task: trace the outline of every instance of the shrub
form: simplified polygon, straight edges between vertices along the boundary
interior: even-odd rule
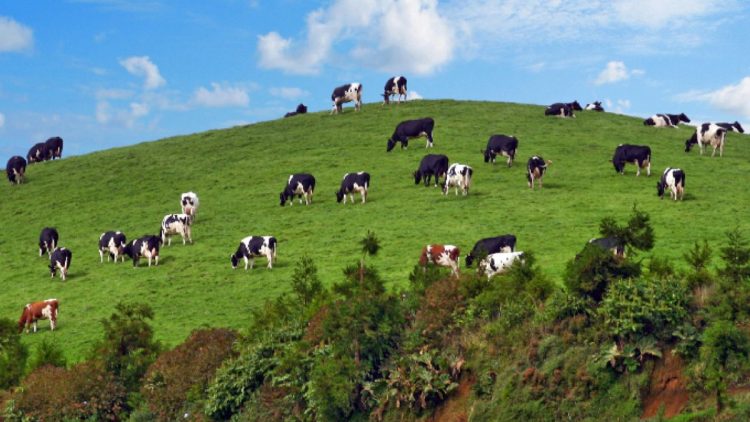
[[[717,414],[723,410],[725,393],[730,382],[735,381],[748,367],[750,355],[750,341],[746,333],[737,328],[734,324],[728,321],[717,321],[709,326],[703,333],[703,344],[700,350],[701,361],[705,368],[705,381],[704,388],[715,393]]]
[[[16,385],[24,373],[24,368],[28,354],[27,348],[22,344],[17,325],[11,320],[0,317],[0,390],[6,389]]]
[[[595,245],[587,244],[577,256],[567,264],[564,276],[564,280],[568,291],[577,295],[590,298],[597,302],[601,300],[604,293],[611,282],[617,279],[636,277],[640,275],[640,265],[614,256],[610,251],[606,251]]]
[[[45,365],[49,365],[59,367],[66,367],[67,363],[61,348],[58,345],[47,338],[37,345],[35,352],[29,363],[30,368],[30,372]]]

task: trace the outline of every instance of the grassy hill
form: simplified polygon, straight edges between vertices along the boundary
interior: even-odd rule
[[[156,336],[170,346],[182,341],[193,328],[208,326],[245,327],[251,311],[268,299],[287,293],[295,263],[305,253],[315,260],[322,280],[329,284],[340,279],[341,269],[359,257],[358,241],[371,229],[381,241],[382,251],[372,262],[392,287],[404,286],[424,243],[454,243],[466,253],[479,238],[513,232],[518,237],[517,250],[534,250],[541,268],[554,280],[560,280],[566,264],[597,231],[598,223],[606,215],[625,220],[634,204],[651,215],[656,234],[655,256],[678,260],[695,240],[706,239],[718,247],[728,229],[750,227],[746,214],[750,201],[747,183],[750,172],[750,143],[741,135],[729,133],[723,159],[683,152],[693,128],[661,129],[643,126],[640,119],[607,113],[579,112],[576,119],[545,118],[542,106],[441,100],[412,102],[398,106],[367,105],[357,114],[348,107],[343,115],[331,116],[326,112],[177,137],[29,166],[26,185],[0,184],[0,317],[17,319],[24,303],[54,297],[61,300],[59,329],[51,334],[45,321],[40,333],[23,337],[31,347],[50,336],[63,346],[70,360],[81,360],[93,342],[101,338],[101,319],[111,315],[113,304],[121,300],[146,302],[154,308]],[[131,264],[100,264],[97,249],[98,235],[107,230],[121,230],[130,238],[157,232],[163,215],[179,211],[179,194],[191,190],[197,192],[202,203],[193,232],[195,244],[183,246],[178,238],[162,249],[160,266],[133,269]],[[385,153],[386,141],[399,121],[426,116],[436,119],[435,147],[429,151],[475,167],[474,184],[468,197],[443,196],[438,189],[415,186],[412,175],[425,151],[423,139],[411,141],[409,149]],[[274,270],[265,270],[265,259],[257,259],[255,271],[231,270],[229,259],[242,237],[252,234],[277,236],[280,256]],[[67,282],[49,278],[47,257],[38,257],[38,234],[45,225],[58,228],[61,245],[73,250],[72,268]],[[625,177],[615,173],[609,159],[619,143],[647,144],[653,151],[652,177],[636,177],[633,166],[627,166]],[[311,172],[318,181],[312,206],[279,207],[278,196],[291,172]],[[344,172],[370,171],[373,183],[367,205],[337,204],[334,196]],[[510,169],[499,161],[495,166],[483,163],[482,151],[490,134],[514,134],[520,141],[517,163]],[[658,201],[655,185],[664,167],[682,167],[687,175],[685,202]],[[529,191],[524,173],[526,159],[536,154],[552,161],[542,190]]]

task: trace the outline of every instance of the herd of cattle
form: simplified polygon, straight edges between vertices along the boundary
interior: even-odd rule
[[[124,260],[127,255],[137,267],[141,257],[148,258],[148,266],[158,265],[160,245],[171,245],[171,236],[180,235],[184,244],[192,241],[192,230],[199,204],[198,196],[192,191],[180,196],[182,213],[165,215],[158,235],[146,235],[128,242],[125,234],[119,231],[109,231],[101,234],[99,241],[100,262]],[[413,174],[416,184],[439,185],[442,176],[442,192],[447,195],[451,187],[464,195],[468,195],[474,169],[466,164],[457,163],[449,164],[448,156],[440,154],[426,154]],[[465,258],[465,267],[470,267],[478,258],[480,271],[489,278],[507,269],[517,260],[523,260],[524,252],[515,250],[517,238],[511,233],[479,240]],[[22,184],[27,164],[61,158],[63,141],[59,136],[33,146],[25,159],[20,156],[12,156],[5,167],[10,184]],[[252,269],[255,257],[266,257],[268,269],[273,267],[277,253],[277,239],[272,236],[249,236],[242,239],[235,253],[230,256],[231,268],[236,268],[241,260]],[[49,254],[49,269],[52,279],[59,270],[62,281],[66,279],[72,260],[72,251],[59,245],[59,235],[56,229],[47,227],[42,230],[39,240],[39,255]],[[729,123],[705,123],[698,127],[692,137],[685,142],[685,151],[689,152],[693,145],[699,144],[701,155],[708,144],[722,156],[726,131],[745,133],[739,122]],[[397,143],[405,150],[410,139],[426,137],[426,149],[434,146],[434,119],[427,117],[399,123],[386,144],[386,152],[391,152]],[[460,250],[456,245],[430,244],[423,248],[418,263],[425,268],[429,264],[450,268],[452,274],[458,278]],[[611,160],[616,171],[623,174],[626,162],[635,164],[638,177],[642,168],[651,175],[651,148],[643,145],[618,145]],[[291,174],[280,196],[280,205],[292,204],[295,196],[307,205],[311,204],[317,180],[310,173]],[[56,325],[59,302],[56,298],[25,305],[18,324],[20,332],[33,326],[35,333],[37,319],[49,319],[53,331]],[[516,137],[500,134],[490,135],[483,153],[485,163],[495,163],[497,155],[507,158],[507,167],[512,166],[520,142]],[[360,172],[345,174],[336,195],[337,202],[354,202],[354,194],[358,192],[364,205],[370,185],[370,173]],[[684,198],[685,171],[667,167],[657,184],[657,195],[662,198],[668,189],[673,200]],[[355,111],[361,109],[362,83],[351,83],[335,88],[331,97],[333,103],[332,114],[341,112],[343,103],[355,101]],[[595,102],[583,108],[575,101],[571,103],[554,103],[544,110],[546,116],[575,117],[575,111],[588,110],[604,112],[600,102]],[[533,190],[536,182],[542,189],[542,179],[550,162],[535,154],[527,162],[526,174],[529,187]],[[407,97],[407,79],[401,75],[387,80],[383,93],[384,105],[389,104],[392,97],[398,94],[398,102]],[[690,123],[689,118],[684,114],[657,114],[643,121],[645,126],[675,127],[681,122]],[[623,257],[625,252],[622,242],[615,238],[598,238],[588,242]],[[308,108],[301,103],[294,112],[287,113],[284,118],[306,113]]]

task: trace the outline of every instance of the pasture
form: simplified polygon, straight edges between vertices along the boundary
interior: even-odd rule
[[[170,347],[182,342],[192,329],[207,326],[246,327],[251,312],[265,301],[290,292],[289,281],[298,259],[306,254],[314,258],[321,280],[327,285],[340,280],[342,268],[360,258],[358,241],[371,229],[381,241],[381,252],[370,261],[392,288],[404,287],[425,243],[451,243],[460,247],[464,256],[479,238],[509,233],[516,234],[518,251],[533,251],[541,268],[551,279],[560,281],[566,264],[598,230],[600,218],[613,215],[620,223],[628,217],[634,204],[650,214],[657,241],[652,253],[684,266],[681,257],[696,240],[708,239],[717,255],[727,231],[737,227],[750,236],[747,212],[750,201],[750,138],[730,132],[723,157],[699,156],[697,150],[685,154],[684,143],[695,129],[686,125],[677,129],[644,127],[641,119],[607,113],[577,112],[575,120],[544,117],[543,106],[488,102],[421,100],[398,105],[367,104],[356,114],[348,104],[341,115],[329,116],[329,110],[245,126],[176,137],[28,166],[25,185],[0,185],[0,317],[17,320],[25,303],[50,298],[60,299],[58,329],[50,334],[48,321],[39,322],[40,333],[23,336],[31,349],[44,338],[53,337],[72,361],[81,360],[102,333],[100,320],[110,315],[117,301],[140,301],[152,305],[156,315],[153,323],[157,337]],[[193,230],[194,244],[182,245],[179,236],[162,248],[159,266],[148,268],[144,259],[136,270],[130,262],[100,264],[97,243],[101,232],[121,229],[130,239],[157,232],[164,214],[179,212],[180,193],[193,190],[202,201]],[[446,154],[451,160],[474,167],[473,183],[468,196],[442,195],[439,188],[415,186],[412,173],[425,153]],[[273,234],[278,240],[278,261],[272,270],[265,270],[265,258],[257,258],[255,270],[231,269],[229,258],[244,236]],[[38,256],[38,235],[45,225],[58,228],[61,245],[73,250],[69,280],[49,279],[48,258]],[[399,121],[429,116],[435,118],[435,147],[426,152],[424,138],[410,141],[408,149],[386,153],[386,141]],[[635,166],[627,164],[625,177],[615,172],[610,161],[614,148],[621,143],[649,145],[653,152],[652,177],[635,177]],[[309,172],[318,179],[312,205],[279,206],[279,196],[290,173]],[[372,178],[368,204],[337,204],[335,193],[345,172],[368,171]],[[490,134],[515,135],[519,140],[518,158],[511,169],[499,155],[496,165],[484,164],[482,152]],[[681,167],[686,173],[686,200],[677,203],[656,197],[656,183],[665,167]],[[525,176],[526,160],[534,154],[551,161],[542,190],[529,190]]]

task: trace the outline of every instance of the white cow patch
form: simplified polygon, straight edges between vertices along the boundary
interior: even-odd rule
[[[480,263],[480,270],[490,279],[495,275],[505,271],[517,260],[523,260],[523,254],[522,250],[517,252],[511,252],[507,253],[505,252],[490,254]]]

